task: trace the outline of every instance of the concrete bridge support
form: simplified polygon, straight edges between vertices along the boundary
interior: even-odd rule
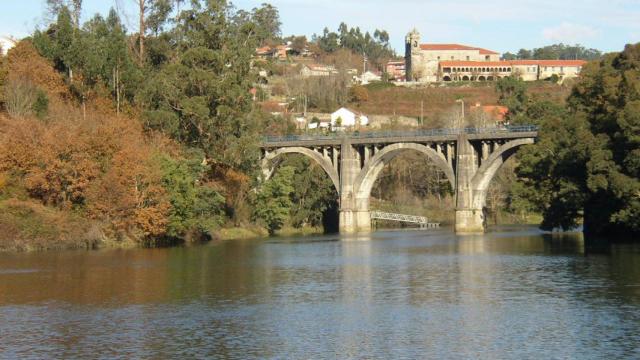
[[[361,160],[360,155],[347,139],[343,139],[341,146],[340,171],[340,194],[339,227],[341,233],[348,233],[367,232],[371,231],[371,218],[369,210],[369,198],[357,197],[356,180],[361,170]]]
[[[458,136],[458,143],[456,178],[457,182],[456,191],[455,230],[458,233],[477,233],[484,232],[486,228],[486,217],[484,213],[484,204],[477,201],[473,185],[473,179],[478,169],[478,160],[475,149],[464,134]],[[483,152],[486,151],[484,145]]]

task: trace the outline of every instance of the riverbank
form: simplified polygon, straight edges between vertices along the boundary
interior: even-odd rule
[[[14,199],[0,200],[0,252],[31,252],[57,250],[86,250],[112,248],[148,248],[172,246],[178,246],[194,242],[183,239],[166,240],[162,239],[141,240],[131,237],[116,239],[109,236],[102,231],[99,222],[89,220],[72,212],[57,210],[32,201]],[[211,239],[221,241],[244,240],[264,238],[269,236],[266,229],[257,225],[249,225],[238,227],[225,227],[212,231]],[[275,236],[300,236],[323,233],[323,228],[311,227],[295,228],[287,226],[277,232]]]

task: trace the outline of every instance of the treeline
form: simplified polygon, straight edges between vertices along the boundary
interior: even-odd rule
[[[570,230],[582,222],[585,234],[591,237],[606,236],[610,239],[619,236],[637,236],[640,232],[640,90],[640,44],[626,46],[621,53],[606,54],[601,61],[594,61],[585,66],[565,105],[554,103],[539,97],[533,97],[526,92],[526,83],[515,79],[504,80],[501,87],[501,102],[510,108],[509,116],[513,122],[540,125],[540,138],[535,145],[525,147],[518,152],[519,165],[516,170],[519,180],[513,195],[519,206],[540,212],[543,216],[542,228],[546,230],[559,229]]]
[[[531,49],[521,49],[515,54],[508,52],[502,55],[504,60],[587,60],[587,61],[599,59],[603,56],[602,52],[596,49],[590,48],[588,49],[581,45],[568,45],[562,43]]]
[[[272,23],[261,18],[267,5],[249,12],[238,11],[224,1],[192,1],[189,7],[178,9],[180,2],[141,0],[141,34],[128,33],[114,9],[105,17],[96,15],[84,24],[78,23],[81,1],[49,1],[56,19],[48,28],[17,44],[0,62],[0,139],[0,226],[4,235],[0,237],[0,247],[29,247],[29,241],[40,246],[93,246],[106,241],[152,243],[212,238],[223,225],[251,227],[253,223],[267,224],[257,209],[260,199],[249,189],[257,187],[259,141],[266,128],[286,128],[279,120],[254,108],[250,91],[257,77],[250,64],[257,44],[279,31]],[[77,234],[91,234],[89,239]]]
[[[389,42],[390,37],[387,31],[376,29],[371,35],[367,30],[364,34],[359,27],[351,28],[343,22],[339,26],[337,32],[331,31],[326,27],[321,35],[313,35],[312,40],[321,50],[327,53],[333,53],[341,49],[347,49],[357,54],[366,56],[367,59],[376,66],[381,68],[387,60],[395,57],[395,52],[391,48]]]

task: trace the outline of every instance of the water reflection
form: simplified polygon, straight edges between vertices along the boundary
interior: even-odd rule
[[[640,336],[640,248],[626,245],[610,246],[605,253],[588,252],[580,235],[545,235],[532,228],[513,227],[480,236],[454,236],[447,228],[436,231],[390,231],[349,237],[323,236],[215,243],[204,246],[167,249],[19,254],[0,254],[0,358],[32,357],[59,358],[107,357],[340,358],[639,358]]]

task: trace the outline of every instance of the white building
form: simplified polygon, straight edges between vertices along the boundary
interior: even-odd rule
[[[329,76],[338,74],[338,71],[333,66],[329,65],[312,64],[308,64],[303,66],[300,72],[301,77],[324,76]]]
[[[346,128],[350,128],[358,126],[366,126],[370,123],[368,117],[360,113],[357,113],[353,111],[343,107],[331,114],[331,125],[332,129],[338,130],[342,130]]]
[[[382,79],[380,75],[375,73],[371,71],[367,71],[361,75],[358,79],[360,83],[360,84],[365,85],[369,84],[369,83],[377,81],[381,81]]]

